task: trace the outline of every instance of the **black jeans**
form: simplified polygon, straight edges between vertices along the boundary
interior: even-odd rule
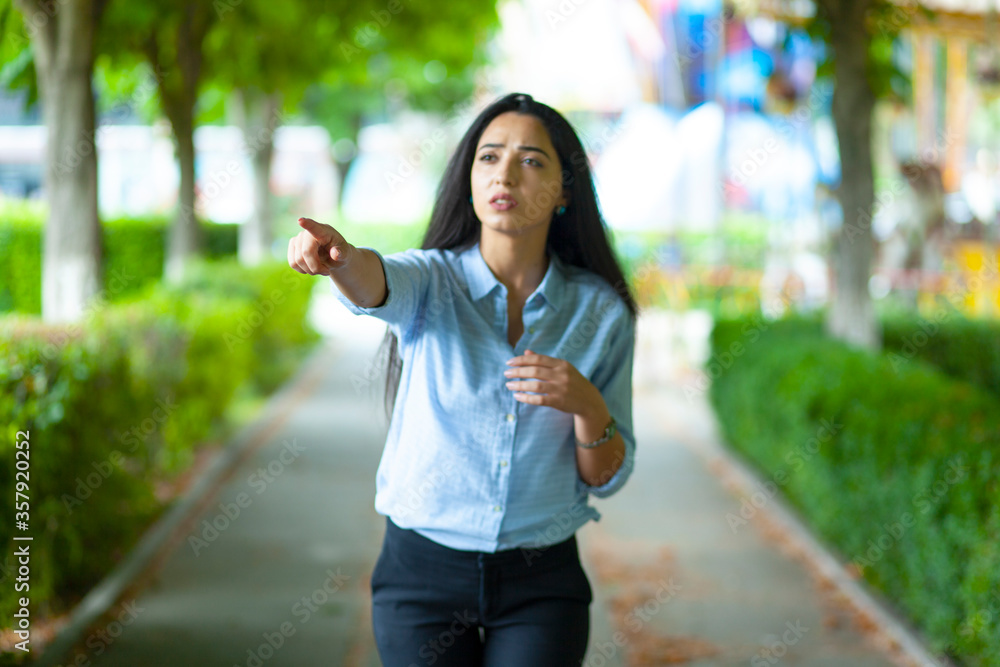
[[[384,542],[371,578],[373,630],[380,658],[385,667],[455,666],[518,667],[580,666],[586,652],[589,632],[589,607],[593,597],[590,583],[580,563],[575,535],[563,542],[538,549],[520,548],[493,553],[455,550],[395,524],[387,516]]]

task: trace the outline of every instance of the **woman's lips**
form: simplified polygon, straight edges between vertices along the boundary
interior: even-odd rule
[[[491,207],[492,207],[496,210],[503,211],[511,209],[518,205],[516,201],[510,198],[503,200],[494,200],[490,202]]]

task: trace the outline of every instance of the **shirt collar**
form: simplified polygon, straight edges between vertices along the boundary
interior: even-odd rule
[[[478,300],[485,296],[501,285],[484,260],[480,251],[480,245],[478,240],[474,245],[461,253],[460,257],[472,300]],[[555,253],[549,252],[549,265],[541,283],[536,290],[555,311],[559,309],[559,297],[563,292],[566,279],[564,263]]]

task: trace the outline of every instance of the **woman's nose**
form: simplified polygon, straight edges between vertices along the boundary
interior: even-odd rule
[[[498,183],[506,185],[512,184],[514,180],[513,165],[511,161],[506,162],[501,164],[498,169],[495,178]]]

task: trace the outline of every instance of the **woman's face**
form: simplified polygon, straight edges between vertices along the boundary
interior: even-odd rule
[[[537,230],[547,236],[548,227],[555,208],[569,203],[562,185],[562,167],[546,129],[535,116],[513,112],[507,112],[495,117],[481,134],[471,170],[471,186],[475,213],[483,225],[502,233],[522,234],[531,230]]]

